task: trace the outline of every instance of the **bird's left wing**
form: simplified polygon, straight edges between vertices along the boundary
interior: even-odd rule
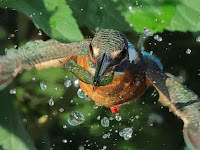
[[[57,67],[61,66],[65,63],[72,59],[76,61],[77,56],[84,51],[88,51],[89,50],[89,46],[91,42],[91,39],[86,39],[88,40],[83,40],[78,42],[70,43],[61,43],[55,40],[42,41],[40,40],[29,42],[24,46],[21,47],[17,49],[10,49],[6,50],[6,55],[2,56],[0,56],[0,90],[4,88],[14,79],[17,74],[23,70],[29,70],[33,68],[35,68],[39,70],[52,67]]]
[[[177,81],[175,78],[167,76],[158,66],[154,61],[146,57],[144,57],[145,62],[146,66],[146,75],[148,82],[154,86],[157,90],[159,93],[159,100],[164,106],[168,106],[171,111],[176,115],[182,119],[184,123],[184,129],[183,131],[186,144],[191,150],[200,150],[200,100],[196,94]]]

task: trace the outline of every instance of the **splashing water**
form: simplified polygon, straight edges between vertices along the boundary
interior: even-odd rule
[[[44,82],[43,80],[41,83],[40,81],[40,86],[43,91],[47,89],[47,86]]]
[[[151,30],[145,27],[143,30],[143,33],[147,36],[153,36],[153,34]]]
[[[103,117],[101,120],[101,125],[104,127],[108,127],[109,125],[109,119],[107,117]]]
[[[124,128],[123,130],[119,132],[119,135],[125,139],[123,140],[129,140],[132,136],[133,132],[132,128]]]
[[[66,129],[67,127],[67,125],[63,125],[63,128]]]
[[[108,133],[105,133],[102,137],[103,139],[110,138],[110,134],[111,135],[108,131]]]
[[[73,111],[70,115],[68,119],[68,123],[72,126],[76,126],[82,124],[85,120],[84,116],[81,112],[75,111]]]
[[[10,92],[10,94],[14,95],[15,93],[16,95],[16,89],[11,89]]]
[[[66,80],[64,83],[64,84],[67,88],[71,86],[72,85],[72,81],[70,80]]]
[[[87,100],[89,100],[89,99],[86,93],[84,93],[82,89],[79,88],[77,92],[77,94],[79,98],[83,98]]]
[[[68,141],[65,139],[62,140],[63,143],[67,143]]]
[[[120,113],[116,113],[115,116],[116,121],[121,121],[122,117],[118,114]]]
[[[79,87],[79,80],[75,78],[73,82],[73,83],[75,87]]]
[[[48,103],[49,103],[50,106],[54,106],[55,104],[53,98],[51,98]]]
[[[159,42],[161,42],[163,40],[161,36],[157,35],[154,35],[154,39]]]
[[[199,35],[196,39],[196,42],[200,42],[200,37]]]
[[[186,54],[189,54],[187,55],[191,54],[191,49],[187,49],[186,52]]]

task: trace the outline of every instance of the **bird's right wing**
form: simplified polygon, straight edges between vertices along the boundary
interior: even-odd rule
[[[170,110],[171,111],[176,115],[182,119],[184,123],[184,130],[183,128],[184,138],[185,142],[188,148],[192,150],[200,150],[200,100],[196,94],[192,91],[180,83],[174,78],[166,75],[153,60],[147,57],[144,57],[147,66],[146,71],[146,76],[149,82],[156,88],[159,93],[159,100],[164,106],[168,106]]]
[[[52,67],[59,67],[66,63],[72,58],[75,62],[79,53],[84,53],[88,51],[89,50],[89,46],[91,42],[91,39],[83,40],[78,42],[70,43],[61,43],[55,40],[50,39],[52,40],[44,41],[38,40],[30,42],[29,42],[24,46],[21,47],[17,49],[10,49],[6,50],[6,55],[0,56],[0,90],[4,88],[14,79],[17,74],[23,70],[31,70],[29,69],[35,68],[39,70]]]

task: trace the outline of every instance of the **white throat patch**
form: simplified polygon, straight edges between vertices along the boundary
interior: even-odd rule
[[[140,60],[139,55],[134,46],[129,42],[128,44],[128,48],[129,60],[131,64],[134,60],[134,63],[136,63]]]

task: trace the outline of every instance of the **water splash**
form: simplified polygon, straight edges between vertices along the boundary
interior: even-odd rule
[[[186,52],[186,54],[189,54],[187,55],[191,54],[191,49],[187,49]]]
[[[163,40],[161,36],[157,35],[154,35],[154,39],[159,42],[161,42]]]
[[[153,34],[151,30],[145,27],[144,26],[143,33],[147,36],[153,36]]]
[[[79,87],[79,80],[75,78],[74,82],[73,82],[75,87]]]
[[[118,114],[120,113],[116,113],[115,116],[116,121],[121,121],[122,119],[122,117]]]
[[[119,132],[119,135],[125,139],[123,140],[129,140],[132,136],[133,132],[132,128],[124,128],[123,130]]]
[[[48,103],[49,103],[50,106],[54,106],[55,104],[54,100],[52,99],[54,98],[51,98]]]
[[[40,81],[40,86],[43,91],[47,89],[47,86],[44,82],[43,80],[41,83]]]
[[[108,127],[109,125],[109,119],[107,117],[103,117],[101,120],[101,125],[104,127]]]
[[[102,137],[103,139],[110,138],[110,134],[111,135],[108,131],[108,133],[105,133]]]
[[[72,85],[72,81],[68,79],[65,81],[64,80],[64,85],[68,88]]]
[[[11,89],[10,92],[10,94],[14,95],[15,93],[16,95],[16,89]]]
[[[65,139],[63,139],[62,142],[66,144],[68,141]]]
[[[200,37],[199,35],[196,39],[196,42],[200,42]]]
[[[67,127],[67,125],[63,125],[63,128],[66,129]]]
[[[85,120],[84,116],[81,112],[77,111],[73,111],[70,115],[68,119],[68,123],[72,126],[76,126],[82,124]]]
[[[79,88],[77,92],[78,97],[81,98],[88,100],[89,100],[89,99],[86,93],[80,88]]]

